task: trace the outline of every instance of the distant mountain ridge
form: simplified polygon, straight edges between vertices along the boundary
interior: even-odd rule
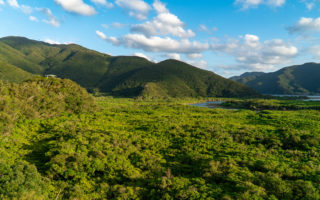
[[[211,97],[215,96],[224,97],[229,97],[252,96],[259,94],[252,89],[239,83],[224,78],[212,72],[200,69],[176,60],[168,60],[158,63],[154,63],[140,57],[128,56],[119,56],[115,57],[85,48],[75,44],[63,45],[50,44],[21,37],[5,37],[0,39],[0,72],[0,76],[9,81],[17,82],[25,80],[34,75],[39,75],[54,74],[61,78],[67,78],[76,82],[90,91],[94,91],[98,90],[109,95],[132,97],[142,96],[149,97]],[[1,70],[1,67],[5,68],[12,67],[13,75]],[[16,75],[21,78],[12,78]]]
[[[275,72],[269,73],[258,74],[254,73],[248,73],[236,78],[232,77],[232,79],[237,81],[250,87],[262,93],[267,94],[276,94],[299,95],[305,95],[320,94],[320,63],[305,63],[305,64],[286,67]]]
[[[246,79],[249,80],[253,78],[254,77],[255,77],[265,74],[264,72],[247,72],[243,73],[243,74],[239,76],[235,76],[228,78],[231,80],[237,81],[242,79]]]

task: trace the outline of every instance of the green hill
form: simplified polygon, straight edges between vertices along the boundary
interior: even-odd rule
[[[217,75],[212,72],[200,69],[179,61],[173,60],[169,60],[158,63],[151,62],[143,58],[137,57],[124,56],[114,57],[91,50],[85,48],[75,44],[65,45],[53,45],[21,37],[6,37],[0,39],[0,58],[8,64],[30,73],[43,75],[50,74],[54,74],[61,78],[67,78],[76,82],[90,91],[97,90],[108,94],[117,96],[134,97],[140,96],[149,97],[206,97],[211,96],[228,97],[251,96],[258,95],[258,93],[248,87]],[[5,79],[10,81],[10,78]]]
[[[16,37],[7,37],[0,39],[0,43],[8,46],[19,53],[13,54],[11,61],[13,58],[17,57],[19,61],[12,64],[28,72],[45,75],[46,74],[54,74],[61,78],[68,78],[78,83],[82,86],[88,88],[93,88],[101,78],[108,68],[110,56],[108,55],[99,53],[95,51],[89,50],[78,45],[73,44],[67,45],[52,45],[47,43],[26,39],[28,38]],[[6,57],[8,56],[0,51],[0,57],[2,54]]]
[[[4,61],[0,59],[0,80],[5,81],[16,82],[20,82],[29,79],[33,76],[32,74],[27,72]]]
[[[62,113],[79,113],[83,111],[89,111],[95,108],[95,103],[91,95],[87,93],[87,91],[71,80],[55,78],[45,78],[37,76],[17,84],[0,81],[0,123],[0,133],[7,133],[17,120],[32,118],[53,117],[61,114]]]
[[[320,83],[319,79],[320,75],[320,64],[316,63],[304,63],[306,64],[287,67],[282,69],[278,71],[271,73],[267,73],[257,76],[251,76],[239,79],[237,81],[253,88],[262,93],[269,94],[294,94],[298,95],[311,94],[320,94]]]
[[[0,59],[4,61],[9,64],[13,65],[27,72],[29,72],[35,74],[42,74],[44,70],[43,71],[43,67],[42,67],[37,63],[30,61],[27,56],[18,50],[13,48],[0,40]]]
[[[129,92],[133,94],[138,93],[142,94],[144,96],[150,97],[166,96],[175,97],[220,96],[243,96],[256,94],[253,90],[240,84],[223,78],[211,72],[197,68],[182,62],[175,60],[167,60],[159,63],[146,66],[142,68],[134,69],[129,73],[127,73],[127,77],[112,89],[112,92],[116,94],[121,95]]]
[[[62,78],[67,78],[72,80],[78,83],[82,86],[86,88],[92,88],[96,86],[96,85],[108,69],[110,57],[109,55],[103,54],[90,50],[89,50],[77,45],[74,44],[70,45],[65,45],[59,46],[60,50],[56,55],[49,57],[40,63],[43,67],[44,65],[46,69],[45,74],[54,74]]]
[[[261,75],[266,74],[263,72],[247,72],[239,76],[234,76],[228,79],[236,81],[241,80],[243,80],[244,83],[244,81],[246,82],[253,79],[254,78]]]

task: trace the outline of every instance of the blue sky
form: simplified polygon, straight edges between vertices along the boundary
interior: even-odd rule
[[[0,0],[0,37],[15,35],[22,36],[51,43],[76,43],[88,48],[113,55],[133,55],[142,56],[156,62],[171,58],[182,60],[198,67],[213,71],[223,76],[228,77],[248,71],[274,71],[286,66],[308,62],[317,62],[320,57],[320,47],[319,40],[320,34],[320,0],[187,0],[40,0]]]

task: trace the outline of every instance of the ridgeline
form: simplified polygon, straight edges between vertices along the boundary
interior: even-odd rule
[[[239,82],[253,88],[258,91],[264,94],[276,94],[299,95],[307,95],[320,94],[320,64],[316,63],[306,63],[302,65],[297,65],[281,69],[278,71],[270,73],[246,73],[241,76],[237,77],[232,77],[231,79]]]
[[[75,44],[63,45],[54,45],[21,37],[6,37],[0,39],[0,75],[5,80],[16,82],[22,81],[28,79],[32,75],[41,75],[52,74],[56,75],[60,78],[65,78],[73,80],[89,91],[96,92],[98,91],[109,95],[125,97],[136,97],[140,96],[153,98],[154,97],[234,97],[255,96],[259,95],[256,91],[246,86],[224,78],[212,72],[200,69],[185,63],[175,60],[168,60],[158,63],[154,63],[140,57],[122,56],[114,57],[91,50],[85,48]],[[14,68],[9,73],[1,68]]]

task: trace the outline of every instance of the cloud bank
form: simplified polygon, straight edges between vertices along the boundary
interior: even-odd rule
[[[56,4],[57,4],[61,6],[67,11],[73,13],[81,15],[90,16],[94,15],[97,13],[95,9],[91,6],[87,4],[86,4],[81,0],[54,0]],[[96,1],[99,2],[101,3],[101,1]]]
[[[259,6],[260,5],[265,5],[275,7],[279,7],[283,6],[286,2],[286,0],[236,0],[235,3],[236,5],[240,5],[242,8],[243,9],[255,8]]]
[[[267,70],[273,69],[275,65],[290,63],[291,59],[297,56],[299,50],[295,46],[280,39],[266,40],[268,41],[261,42],[258,36],[254,35],[247,34],[239,39],[231,39],[227,42],[222,44],[213,44],[212,49],[217,53],[225,53],[234,57],[237,62],[238,62],[237,69],[242,69],[258,71]]]

